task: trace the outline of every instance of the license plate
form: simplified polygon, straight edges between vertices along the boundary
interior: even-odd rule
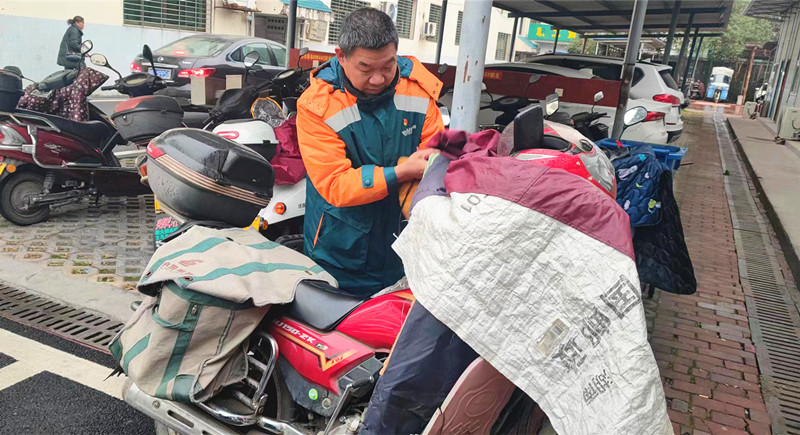
[[[149,72],[151,75],[156,75],[161,78],[166,79],[170,79],[171,77],[171,71],[167,69],[159,69],[155,70],[155,74],[154,74],[154,70],[150,67]]]

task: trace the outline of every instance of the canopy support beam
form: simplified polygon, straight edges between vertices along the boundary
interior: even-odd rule
[[[480,103],[487,46],[492,7],[492,0],[472,0],[464,2],[461,38],[455,80],[451,112],[451,128],[455,130],[464,130],[470,133],[477,132],[477,119]]]
[[[448,4],[448,0],[442,0],[442,6],[441,17],[440,17],[436,53],[435,62],[437,65],[441,63],[441,55],[443,43],[444,33],[444,29],[446,18],[447,8]],[[516,20],[515,25],[516,27]]]
[[[619,139],[623,131],[624,123],[624,117],[629,95],[640,45],[641,36],[647,7],[648,0],[635,0],[634,8],[629,31],[629,36],[625,53],[625,58],[622,72],[621,83],[619,98],[614,120],[611,137]]]
[[[511,39],[508,62],[514,62],[514,56],[515,42],[517,37],[518,27],[519,22],[520,18],[515,18],[514,21]]]
[[[701,36],[699,42],[698,41],[698,46],[695,57],[695,62],[694,66],[692,70],[691,81],[694,82],[699,62],[699,57],[704,39],[704,36]]]
[[[288,10],[286,46],[287,46],[286,55],[286,62],[287,68],[290,63],[290,53],[292,48],[295,48],[297,15],[298,0],[289,0]]]
[[[689,69],[690,69],[694,51],[697,41],[699,31],[699,27],[695,28],[694,37],[693,35],[691,46],[684,71],[682,83],[682,87],[685,88],[686,86],[686,80],[688,76]]]
[[[680,14],[681,0],[676,0],[674,4],[673,12],[669,31],[667,39],[662,62],[664,65],[668,65],[672,46],[674,42],[674,38]]]
[[[688,45],[689,37],[694,18],[694,14],[690,14],[690,15],[686,29],[684,33],[680,53],[676,62],[676,66],[673,70],[673,78],[677,80],[679,78],[680,70],[680,66],[685,54]]]

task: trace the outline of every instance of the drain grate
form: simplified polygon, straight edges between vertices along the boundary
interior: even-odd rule
[[[747,295],[746,302],[752,333],[752,338],[755,343],[766,403],[772,419],[773,433],[784,433],[800,435],[800,316],[790,293],[783,276],[769,237],[769,227],[757,206],[750,189],[744,168],[739,160],[728,130],[720,115],[715,114],[715,125],[724,170],[729,174],[725,180],[732,218],[739,265],[740,278]]]
[[[26,291],[0,283],[0,316],[22,323],[86,345],[107,353],[106,349],[111,340],[122,327],[123,323],[98,314],[55,302]]]

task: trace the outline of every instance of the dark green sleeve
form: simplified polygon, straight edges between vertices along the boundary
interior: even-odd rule
[[[73,27],[70,27],[67,36],[67,44],[69,52],[78,53],[80,52],[80,47],[82,42],[81,39],[81,35],[77,28]]]

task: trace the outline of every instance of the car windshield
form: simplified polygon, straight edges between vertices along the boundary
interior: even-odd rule
[[[670,69],[664,69],[659,71],[659,73],[664,82],[667,86],[668,87],[674,90],[679,90],[679,88],[677,84],[674,80],[670,73]]]
[[[188,57],[209,57],[218,55],[223,50],[232,43],[231,41],[219,39],[212,36],[191,36],[173,42],[155,51],[154,55]]]

